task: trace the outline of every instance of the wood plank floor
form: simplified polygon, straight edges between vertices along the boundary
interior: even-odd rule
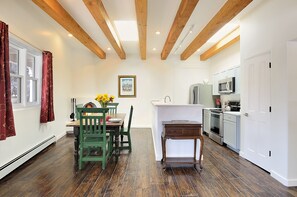
[[[154,160],[154,152],[151,131],[148,129],[132,129],[132,144],[133,148],[132,153],[123,152],[117,164],[110,160],[106,169],[102,171],[100,163],[90,163],[81,171],[75,171],[73,165],[73,137],[64,137],[55,144],[51,146],[6,177],[0,180],[0,197],[13,196],[113,196],[150,196],[154,197],[159,196],[232,196],[297,196],[297,187],[286,188],[275,180],[266,172],[242,158],[232,151],[211,141],[208,137],[205,137],[204,159],[203,164],[204,168],[200,174],[191,166],[185,166],[181,167],[177,166],[169,168],[164,172],[160,163]]]

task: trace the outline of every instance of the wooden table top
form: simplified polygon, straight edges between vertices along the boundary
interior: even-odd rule
[[[123,125],[123,123],[125,119],[126,114],[124,113],[118,113],[116,114],[105,115],[107,116],[111,116],[111,118],[118,118],[122,120],[119,122],[112,122],[106,121],[106,125],[109,126],[119,126]],[[79,127],[80,125],[80,121],[78,120],[74,121],[72,121],[67,123],[66,126],[69,127]]]
[[[191,125],[201,125],[201,123],[197,121],[183,120],[172,120],[170,121],[162,121],[162,124],[165,125],[165,124],[172,125],[177,125],[181,124],[182,125],[186,124]]]

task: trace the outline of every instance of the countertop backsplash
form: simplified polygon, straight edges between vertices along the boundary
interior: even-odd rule
[[[225,103],[227,103],[229,101],[240,101],[240,94],[224,94],[220,96],[222,107],[224,110],[225,108]]]

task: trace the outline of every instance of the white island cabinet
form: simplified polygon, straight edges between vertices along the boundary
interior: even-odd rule
[[[178,120],[182,120],[197,121],[202,123],[202,113],[203,105],[195,104],[176,104],[156,102],[152,102],[153,106],[153,119],[152,132],[154,147],[156,161],[160,161],[162,159],[162,155],[161,136],[163,128],[162,122],[165,121]],[[193,140],[168,140],[166,144],[166,151],[168,157],[193,157],[194,151],[194,144]],[[200,142],[198,139],[197,141],[196,158],[199,158],[200,146]]]
[[[240,112],[224,112],[224,143],[226,143],[228,147],[238,153],[240,150]]]

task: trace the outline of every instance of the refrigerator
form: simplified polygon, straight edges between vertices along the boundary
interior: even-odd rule
[[[200,104],[204,105],[205,108],[213,108],[215,105],[215,98],[218,98],[212,95],[212,85],[208,84],[194,84],[190,86],[190,92],[189,103],[192,104]]]

